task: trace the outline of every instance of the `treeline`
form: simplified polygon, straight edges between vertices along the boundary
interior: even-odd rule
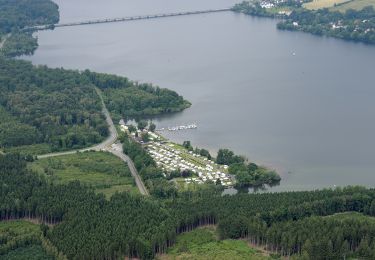
[[[22,29],[28,26],[40,25],[57,23],[59,19],[58,6],[53,2],[49,0],[0,0],[0,32],[4,33],[8,33],[16,29]]]
[[[33,37],[31,33],[30,32],[26,33],[13,32],[10,36],[6,41],[1,51],[5,56],[10,57],[14,57],[24,55],[32,55],[37,48],[38,47],[38,43],[37,38]]]
[[[245,1],[232,7],[234,11],[250,15],[266,17],[279,17],[284,19],[277,24],[278,29],[282,30],[301,31],[311,33],[317,35],[333,37],[348,40],[362,42],[371,44],[375,44],[375,12],[373,7],[371,6],[366,7],[361,10],[357,10],[349,9],[344,13],[337,11],[331,11],[328,9],[310,10],[302,8],[300,2],[287,1],[280,6],[286,5],[292,9],[290,15],[274,13],[265,8],[262,8],[258,2],[249,2]]]
[[[130,195],[125,193],[115,195],[108,201],[101,195],[97,195],[88,188],[75,182],[67,185],[52,185],[26,169],[26,162],[19,155],[0,155],[0,182],[3,187],[0,191],[0,210],[2,219],[19,218],[27,216],[38,218],[50,223],[60,223],[49,230],[43,230],[47,238],[63,253],[70,259],[119,259],[125,256],[146,259],[153,259],[157,253],[163,253],[175,240],[177,234],[205,224],[217,224],[221,238],[248,238],[253,244],[261,245],[280,255],[309,259],[342,259],[343,256],[370,259],[374,258],[374,221],[369,216],[375,216],[375,190],[356,187],[341,189],[304,192],[271,193],[263,194],[240,194],[232,196],[223,196],[212,188],[200,189],[196,192],[188,191],[179,193],[175,198],[159,200],[151,198]],[[368,216],[361,219],[340,219],[330,215],[346,211],[359,212]]]
[[[367,218],[357,218],[353,214],[348,218],[341,220],[338,215],[333,217],[311,217],[296,221],[289,221],[276,223],[267,229],[262,230],[261,225],[253,224],[249,231],[252,233],[266,232],[262,235],[249,237],[253,243],[265,245],[267,249],[287,256],[296,255],[291,259],[344,259],[345,257],[356,256],[366,259],[375,259],[375,243],[374,239],[375,229],[375,224],[374,220]]]
[[[53,224],[62,221],[64,216],[68,213],[71,208],[81,207],[85,208],[90,203],[87,201],[94,200],[101,201],[105,196],[97,196],[92,192],[84,188],[77,182],[73,182],[68,185],[51,185],[44,179],[39,177],[34,173],[27,170],[25,161],[23,157],[15,154],[8,154],[6,155],[0,155],[0,183],[2,183],[2,187],[0,190],[0,220],[4,220],[24,218],[38,218],[44,222]]]
[[[0,147],[10,147],[43,143],[49,143],[51,151],[80,148],[100,142],[108,135],[108,128],[101,110],[101,104],[96,92],[86,77],[75,71],[60,69],[50,69],[44,66],[34,66],[28,62],[17,60],[0,59],[0,108],[1,112],[0,131]]]
[[[39,25],[58,23],[59,17],[58,6],[50,0],[0,0],[0,39],[4,37],[7,34],[12,33],[11,37],[6,42],[2,50],[0,50],[0,55],[2,54],[6,56],[11,57],[27,54],[32,54],[37,47],[37,39],[33,37],[31,33],[27,33],[21,30],[25,28],[25,27]]]
[[[136,82],[131,81],[126,78],[113,75],[91,72],[87,71],[84,73],[88,76],[92,83],[102,89],[108,110],[114,115],[116,119],[123,118],[137,118],[165,113],[178,112],[190,107],[190,103],[184,99],[174,91],[167,89],[156,87],[150,84],[144,83],[141,84]]]
[[[0,220],[16,219],[25,217],[38,218],[47,223],[61,223],[49,230],[45,230],[46,236],[61,251],[70,259],[116,259],[122,256],[138,256],[144,259],[152,259],[156,247],[160,244],[175,237],[175,231],[171,212],[163,207],[160,202],[132,196],[125,193],[112,196],[110,201],[106,200],[103,195],[97,195],[87,187],[83,186],[76,182],[65,185],[54,185],[49,183],[27,170],[25,161],[18,155],[0,155],[0,182],[2,186],[0,190]]]
[[[61,69],[51,69],[44,66],[33,66],[30,62],[0,58],[0,147],[5,148],[45,143],[50,146],[50,151],[56,151],[83,148],[101,142],[108,134],[108,127],[103,114],[100,100],[95,90],[95,85],[103,90],[106,102],[112,113],[116,115],[124,114],[128,117],[147,114],[150,107],[154,109],[154,113],[160,113],[178,110],[185,108],[188,102],[174,92],[149,86],[138,85],[122,77],[95,73],[87,71],[83,72]],[[114,92],[119,96],[127,96],[139,105],[122,100],[110,101]],[[125,102],[121,108],[119,107],[121,102]],[[173,96],[178,97],[172,102]]]
[[[203,148],[199,148],[197,147],[194,149],[190,141],[184,141],[182,145],[185,148],[189,151],[193,152],[198,155],[205,157],[209,160],[213,159],[212,158],[212,157],[209,152],[209,151]]]
[[[375,12],[374,7],[370,6],[358,11],[350,9],[343,13],[337,11],[332,12],[327,9],[320,9],[316,11],[311,11],[304,9],[299,9],[294,11],[283,21],[277,25],[278,29],[289,30],[296,30],[310,33],[318,35],[328,36],[347,40],[356,41],[372,44],[375,44]]]
[[[213,198],[209,196],[204,199],[186,202],[180,201],[171,205],[175,212],[180,212],[178,219],[183,220],[178,225],[185,231],[201,224],[202,220],[211,220],[218,225],[218,230],[222,239],[230,238],[234,239],[243,238],[248,239],[252,244],[263,247],[272,252],[281,256],[292,256],[296,259],[338,259],[356,257],[367,259],[373,259],[375,255],[375,242],[374,237],[375,219],[368,217],[357,219],[350,216],[342,221],[331,215],[342,212],[359,212],[371,216],[375,216],[374,190],[369,190],[353,187],[343,189],[303,192],[276,193],[270,194],[241,194],[234,196],[217,197]]]

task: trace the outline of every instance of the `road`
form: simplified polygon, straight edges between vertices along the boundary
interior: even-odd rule
[[[105,116],[109,129],[109,136],[107,139],[100,143],[94,146],[82,149],[76,150],[67,151],[65,152],[52,153],[36,156],[40,159],[65,155],[73,154],[77,152],[94,151],[98,151],[105,150],[113,144],[117,140],[118,134],[111,117],[106,107],[100,90],[96,88],[96,91],[101,100],[102,106],[103,107],[102,112]]]
[[[149,193],[144,184],[137,171],[133,162],[127,155],[123,153],[122,144],[120,143],[115,143],[111,145],[111,149],[109,151],[121,159],[125,162],[126,162],[130,170],[132,175],[134,178],[136,182],[136,184],[141,194],[145,195],[149,195]]]
[[[4,37],[2,41],[0,41],[0,51],[2,49],[6,41],[11,35],[10,33],[8,34]]]
[[[137,186],[141,194],[145,195],[149,195],[148,191],[145,186],[135,167],[133,162],[128,156],[124,154],[122,148],[122,144],[116,141],[118,137],[118,133],[108,110],[107,109],[102,96],[101,90],[95,88],[97,93],[100,98],[103,108],[102,111],[105,116],[109,129],[110,134],[108,138],[101,143],[97,145],[91,147],[78,150],[74,150],[65,152],[53,153],[41,155],[37,155],[38,159],[67,155],[72,154],[79,152],[92,151],[106,151],[110,152],[125,162],[128,166],[133,177],[134,177]]]

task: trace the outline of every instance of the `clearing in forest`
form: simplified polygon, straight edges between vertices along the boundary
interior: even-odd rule
[[[109,152],[82,152],[63,156],[40,159],[30,164],[29,167],[36,172],[45,176],[56,183],[68,183],[72,181],[79,181],[83,184],[93,187],[96,193],[103,193],[108,199],[117,192],[130,192],[134,194],[138,193],[138,190],[128,167],[124,162]]]
[[[315,10],[324,8],[328,8],[343,4],[343,3],[350,2],[350,0],[312,0],[314,1],[303,4],[303,7],[310,10]]]
[[[13,221],[4,221],[0,222],[0,259],[5,260],[23,259],[34,260],[38,260],[40,259],[51,260],[55,258],[49,255],[48,255],[44,249],[38,241],[41,234],[40,226],[23,220],[15,220]]]
[[[263,255],[255,249],[249,247],[245,240],[233,240],[229,239],[223,240],[219,240],[215,227],[211,226],[196,229],[190,232],[183,233],[177,237],[176,244],[167,251],[167,253],[158,257],[159,260],[184,259],[194,259],[198,260],[202,259],[214,259],[221,260],[231,259],[235,260],[237,259],[260,260],[271,259],[268,257]]]

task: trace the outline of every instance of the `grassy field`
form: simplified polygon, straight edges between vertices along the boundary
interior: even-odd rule
[[[367,6],[373,6],[375,9],[375,0],[351,0],[353,1],[348,1],[347,3],[333,7],[329,10],[344,12],[349,9],[360,10]]]
[[[193,231],[182,234],[178,236],[176,244],[168,250],[167,254],[162,255],[157,258],[160,260],[183,259],[194,259],[199,260],[210,259],[225,260],[229,259],[233,260],[240,259],[258,260],[271,259],[268,257],[263,255],[259,252],[249,246],[245,241],[239,240],[218,240],[215,228],[213,227],[206,227],[202,228],[199,228]]]
[[[25,234],[32,234],[37,235],[39,236],[41,231],[40,230],[39,225],[29,222],[22,220],[16,220],[12,221],[1,221],[0,224],[0,234],[3,235],[6,233],[12,234],[12,237],[16,238]]]
[[[40,174],[44,175],[55,183],[66,183],[77,180],[84,184],[85,184],[94,188],[97,193],[102,193],[109,199],[115,192],[127,192],[138,193],[134,180],[127,166],[118,157],[106,152],[83,152],[64,156],[41,159],[29,164],[30,168]]]
[[[176,184],[178,189],[181,191],[197,191],[200,187],[201,189],[203,184],[192,183],[188,184],[186,183],[184,178],[180,177],[181,178],[174,178],[173,180]]]
[[[314,0],[311,2],[303,4],[303,7],[310,10],[315,10],[324,8],[328,8],[333,7],[336,5],[342,4],[351,1],[349,0]]]
[[[7,260],[21,260],[25,259],[32,260],[47,259],[45,260],[54,259],[53,257],[47,255],[45,251],[42,246],[37,243],[25,243],[25,246],[18,247],[15,243],[18,241],[29,241],[33,236],[37,241],[41,234],[39,225],[33,224],[29,222],[21,220],[17,220],[15,221],[6,221],[0,222],[0,259]]]

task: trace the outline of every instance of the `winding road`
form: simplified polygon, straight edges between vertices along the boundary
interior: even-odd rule
[[[97,93],[100,98],[102,105],[102,111],[105,116],[109,129],[110,134],[108,138],[101,143],[94,146],[78,150],[66,151],[68,152],[51,153],[37,156],[38,159],[67,155],[72,154],[79,152],[92,151],[106,151],[110,152],[125,162],[128,166],[133,177],[134,177],[137,186],[141,194],[146,195],[150,195],[136,169],[132,160],[128,156],[123,153],[122,146],[121,142],[116,142],[118,137],[118,133],[109,112],[106,107],[105,103],[102,96],[101,89],[95,88]]]

